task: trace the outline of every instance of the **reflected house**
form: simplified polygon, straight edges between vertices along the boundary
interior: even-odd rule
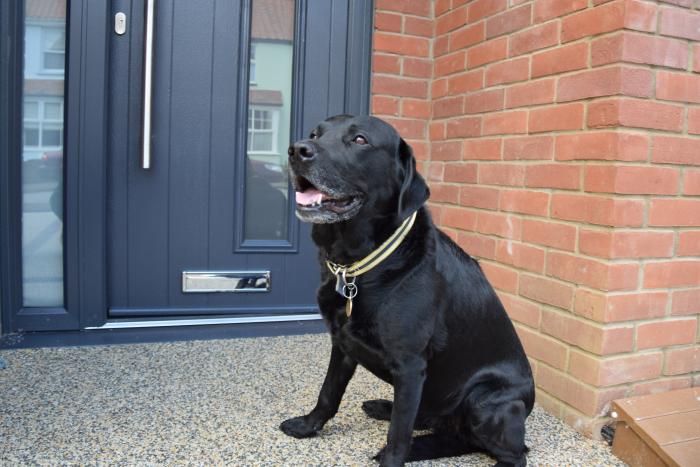
[[[255,0],[253,12],[250,51],[248,129],[248,154],[251,159],[286,166],[286,150],[290,140],[291,88],[294,24],[294,0]]]
[[[63,142],[64,88],[65,62],[65,27],[66,1],[26,0],[26,12],[23,123],[23,161],[39,160],[48,152],[62,151]]]

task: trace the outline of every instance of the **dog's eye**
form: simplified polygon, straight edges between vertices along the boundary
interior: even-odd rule
[[[309,136],[310,139],[314,140],[318,138],[318,134],[315,132],[311,132],[311,134]]]
[[[360,135],[356,135],[353,141],[353,142],[359,145],[366,145],[367,143],[367,141],[364,136]]]

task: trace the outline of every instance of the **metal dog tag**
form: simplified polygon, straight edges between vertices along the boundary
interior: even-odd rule
[[[345,297],[343,290],[345,284],[340,273],[336,275],[336,282],[335,291],[342,296]]]

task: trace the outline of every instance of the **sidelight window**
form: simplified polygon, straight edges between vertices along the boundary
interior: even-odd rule
[[[249,53],[249,79],[247,121],[247,151],[245,193],[244,241],[262,242],[288,242],[290,216],[289,187],[287,171],[287,148],[290,142],[292,99],[293,48],[294,38],[294,0],[253,0]]]
[[[64,187],[63,179],[64,109],[64,78],[66,55],[66,0],[25,0],[24,53],[22,123],[22,251],[23,307],[60,307],[64,305],[63,238],[63,209]]]

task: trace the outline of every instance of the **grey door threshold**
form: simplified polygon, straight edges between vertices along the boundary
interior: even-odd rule
[[[321,320],[321,316],[317,313],[311,314],[272,315],[264,316],[227,317],[209,318],[181,319],[138,320],[126,321],[122,320],[116,321],[109,321],[100,326],[90,327],[84,328],[87,330],[110,329],[130,329],[156,327],[191,326],[231,324],[264,323],[296,321]]]

